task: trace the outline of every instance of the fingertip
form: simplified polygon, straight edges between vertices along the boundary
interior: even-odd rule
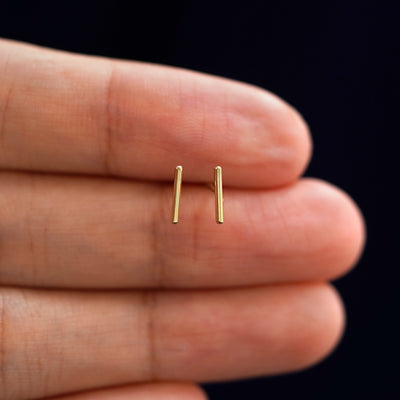
[[[364,247],[366,236],[365,222],[360,209],[351,197],[341,189],[327,182],[312,178],[304,180],[303,184],[307,186],[313,194],[313,202],[312,206],[320,211],[315,215],[319,215],[321,219],[319,225],[323,224],[324,230],[319,237],[325,239],[320,241],[320,247],[315,252],[315,256],[320,259],[321,265],[324,265],[324,279],[335,279],[345,274],[355,266],[362,253]]]
[[[276,133],[275,136],[275,142],[271,142],[271,152],[276,151],[276,158],[275,173],[272,174],[275,180],[268,185],[274,187],[283,186],[295,182],[304,172],[310,161],[312,154],[312,139],[309,126],[298,110],[282,99],[270,93],[266,93],[276,99],[277,106],[274,113],[271,113],[271,121],[268,122]]]
[[[303,312],[300,316],[302,324],[297,327],[296,334],[291,335],[291,343],[288,344],[292,355],[292,364],[291,366],[293,371],[306,369],[320,362],[331,354],[337,346],[343,334],[345,326],[345,311],[343,303],[338,293],[334,287],[329,284],[304,284],[308,294],[302,299],[310,305],[303,307]]]
[[[309,127],[299,112],[286,102],[274,94],[263,89],[242,83],[237,85],[237,90],[234,97],[229,102],[229,110],[224,112],[230,114],[230,127],[235,129],[230,134],[231,141],[229,151],[223,155],[228,158],[224,164],[231,169],[225,170],[226,182],[232,186],[263,187],[278,187],[292,183],[302,175],[310,160],[312,151],[312,142]]]
[[[294,125],[298,135],[295,135],[296,142],[295,151],[298,156],[297,159],[297,165],[295,162],[293,173],[294,178],[298,178],[303,175],[311,160],[312,156],[313,148],[313,144],[312,139],[311,130],[308,124],[301,113],[293,107],[289,105],[292,115]]]

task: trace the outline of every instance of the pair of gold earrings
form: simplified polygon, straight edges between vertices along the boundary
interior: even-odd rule
[[[224,220],[223,213],[223,200],[222,177],[222,168],[218,165],[214,170],[214,181],[215,203],[215,217],[217,223],[222,224]],[[179,207],[181,191],[182,179],[183,167],[178,165],[175,169],[174,188],[173,204],[172,215],[172,223],[178,223],[179,215]]]

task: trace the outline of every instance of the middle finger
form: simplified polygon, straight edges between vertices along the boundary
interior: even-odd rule
[[[174,287],[210,287],[261,284],[291,281],[329,279],[342,273],[352,265],[358,255],[363,239],[361,218],[356,208],[349,198],[337,189],[320,181],[305,179],[289,187],[279,189],[246,191],[234,189],[225,189],[225,209],[226,221],[222,226],[214,223],[214,195],[205,187],[191,185],[183,186],[180,221],[176,226],[171,223],[170,216],[172,189],[169,185],[109,179],[11,173],[1,173],[0,178],[0,236],[1,240],[0,281],[2,285],[85,288]]]

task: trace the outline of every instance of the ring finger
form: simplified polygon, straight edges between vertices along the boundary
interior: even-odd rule
[[[148,291],[129,293],[107,292],[70,292],[4,288],[0,289],[0,397],[5,400],[43,397],[78,391],[145,381],[208,381],[277,373],[303,368],[318,361],[330,351],[340,337],[343,325],[343,312],[340,301],[332,288],[324,284],[295,284],[235,290],[181,291]]]

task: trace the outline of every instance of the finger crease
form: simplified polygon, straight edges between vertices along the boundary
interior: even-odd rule
[[[147,314],[145,334],[147,339],[148,363],[147,362],[148,368],[147,373],[149,381],[155,381],[159,380],[157,372],[156,347],[155,349],[155,328],[154,324],[157,305],[157,293],[152,290],[148,290],[143,292],[144,303],[145,307],[144,308]]]
[[[114,92],[116,77],[116,67],[112,62],[111,64],[110,72],[107,84],[106,92],[105,109],[106,107],[105,114],[106,118],[105,131],[103,139],[103,151],[99,154],[103,154],[103,162],[104,170],[107,175],[113,175],[115,171],[114,170],[113,160],[114,158],[113,143],[113,139],[115,132],[118,117],[117,119],[115,116],[115,111],[113,111],[114,103]]]
[[[4,145],[5,139],[6,114],[7,116],[8,112],[8,111],[14,87],[14,86],[15,85],[11,84],[6,93],[4,103],[3,111],[1,115],[0,126],[0,141],[2,145]]]
[[[153,263],[152,269],[153,273],[152,275],[153,284],[160,288],[165,287],[166,283],[166,279],[165,274],[166,267],[165,252],[162,243],[161,237],[165,237],[164,236],[161,231],[164,226],[165,222],[164,223],[165,218],[163,210],[164,210],[164,197],[162,194],[159,196],[158,207],[154,207],[154,211],[152,212],[151,233],[152,241]]]

